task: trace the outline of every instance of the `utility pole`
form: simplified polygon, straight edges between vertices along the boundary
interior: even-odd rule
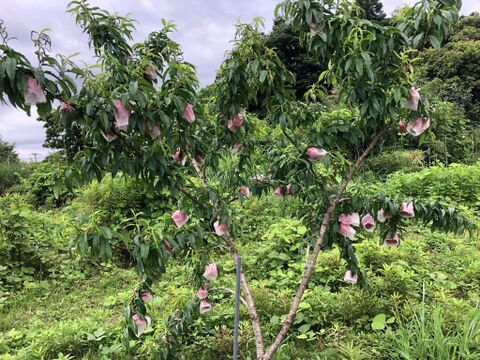
[[[31,155],[34,157],[34,161],[36,164],[37,160],[37,156],[41,154],[35,152],[30,154]]]

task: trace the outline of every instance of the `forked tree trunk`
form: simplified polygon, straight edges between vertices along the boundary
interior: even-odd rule
[[[388,127],[385,127],[374,136],[371,142],[365,150],[350,169],[348,173],[342,182],[337,192],[336,196],[332,201],[324,216],[313,250],[311,259],[305,268],[304,273],[286,319],[283,324],[281,329],[273,342],[260,359],[263,360],[271,360],[281,344],[284,340],[295,319],[298,308],[311,276],[322,245],[324,237],[329,227],[329,223],[332,217],[334,211],[338,203],[348,184],[369,153],[387,131]]]
[[[330,221],[338,203],[348,184],[372,149],[376,146],[388,129],[387,125],[375,135],[370,143],[353,165],[343,180],[339,187],[335,197],[332,201],[325,214],[316,240],[310,260],[306,263],[303,275],[287,316],[278,334],[270,346],[265,351],[259,318],[251,292],[249,288],[248,283],[242,268],[241,271],[241,283],[246,303],[247,310],[254,333],[256,348],[257,360],[271,360],[288,333],[295,319],[297,311],[314,269],[323,241],[325,235],[329,227]],[[225,240],[225,242],[235,262],[238,255],[238,251],[229,235],[227,234],[221,237]],[[200,165],[193,159],[194,167],[205,186],[206,180]]]

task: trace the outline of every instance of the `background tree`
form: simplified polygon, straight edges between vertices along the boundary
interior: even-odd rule
[[[0,194],[4,194],[7,190],[16,184],[20,182],[21,175],[24,173],[24,166],[20,162],[17,152],[15,150],[15,144],[11,144],[7,142],[0,138]]]
[[[296,98],[301,99],[310,86],[318,81],[319,74],[326,69],[327,65],[325,60],[321,59],[317,59],[311,56],[300,43],[298,33],[295,32],[291,24],[287,22],[282,18],[276,18],[272,30],[267,36],[266,41],[266,46],[275,49],[279,57],[286,67],[295,77],[295,82],[294,86]]]
[[[5,163],[15,163],[19,162],[19,158],[17,153],[15,150],[15,144],[12,144],[7,142],[0,138],[0,162]]]
[[[480,126],[480,38],[478,34],[480,33],[480,16],[470,16],[462,18],[454,28],[445,47],[441,49],[428,49],[421,53],[420,72],[420,76],[429,80],[428,85],[432,92],[437,93],[442,99],[450,101],[463,107],[467,118],[471,120],[474,126]]]
[[[383,5],[381,1],[375,0],[356,0],[355,2],[357,6],[361,9],[359,16],[364,19],[381,22],[386,20],[386,15],[383,10]]]
[[[75,155],[80,152],[83,148],[87,146],[84,139],[81,135],[81,128],[79,124],[74,124],[70,126],[66,126],[62,123],[61,118],[60,110],[56,110],[46,116],[44,119],[38,117],[38,121],[44,122],[45,136],[45,140],[43,146],[47,148],[61,150],[62,152],[69,161],[72,161]]]

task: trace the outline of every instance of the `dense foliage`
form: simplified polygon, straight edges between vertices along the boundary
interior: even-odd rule
[[[341,282],[344,267],[337,251],[322,253],[309,288],[294,325],[292,336],[279,351],[278,359],[404,359],[404,355],[427,359],[449,358],[454,350],[461,354],[457,359],[475,359],[479,350],[478,312],[475,308],[480,287],[476,274],[480,268],[478,258],[466,255],[480,252],[477,238],[429,232],[420,226],[409,226],[401,247],[392,250],[381,246],[377,235],[367,235],[367,239],[355,243],[356,251],[368,280],[368,288],[346,287]],[[0,348],[4,359],[70,359],[74,358],[111,359],[150,358],[151,351],[167,333],[167,327],[160,321],[155,322],[141,342],[133,341],[128,350],[123,347],[121,334],[123,305],[132,297],[128,287],[136,284],[135,271],[123,269],[123,259],[116,259],[114,263],[84,263],[79,256],[67,257],[65,243],[74,231],[72,211],[78,216],[88,216],[93,206],[98,211],[112,211],[111,193],[116,192],[119,200],[116,213],[128,212],[123,205],[128,198],[128,191],[121,194],[127,183],[105,179],[99,184],[93,183],[80,192],[71,205],[47,215],[21,204],[29,219],[27,229],[39,239],[44,233],[50,236],[42,241],[49,248],[37,249],[35,243],[26,243],[24,249],[42,256],[44,272],[31,272],[35,264],[31,262],[15,270],[2,273],[3,286],[0,298],[1,330]],[[254,297],[265,300],[259,302],[259,316],[270,319],[265,331],[273,335],[286,311],[291,292],[286,290],[298,280],[296,274],[304,259],[305,227],[295,219],[285,215],[298,205],[294,199],[282,199],[269,195],[259,199],[249,199],[238,215],[247,220],[244,226],[245,234],[240,245],[245,267],[254,284]],[[195,319],[184,339],[180,358],[221,359],[231,357],[233,314],[233,296],[220,290],[212,293],[216,306],[210,315]],[[431,188],[414,190],[417,197],[425,199],[448,199],[446,191],[451,188],[450,196],[469,190],[480,172],[473,167],[459,165],[453,168],[425,169],[415,178],[399,173],[384,183],[379,181],[377,186],[388,193],[398,188],[407,189],[422,179],[428,179]],[[151,315],[161,319],[191,301],[195,294],[184,286],[189,280],[182,261],[172,261],[162,279],[152,288],[156,293]],[[247,314],[242,310],[240,338],[241,358],[252,358],[255,352]],[[229,257],[216,251],[225,274],[213,285],[217,288],[233,288],[234,263]],[[58,227],[61,221],[64,228],[62,237],[50,237],[57,232],[49,227]],[[13,219],[13,211],[2,215]],[[473,205],[470,211],[478,212],[478,205]],[[458,203],[471,206],[459,198]]]
[[[383,5],[381,1],[375,0],[356,0],[356,3],[359,7],[361,11],[360,16],[365,19],[373,21],[382,21],[386,19],[386,15],[383,11]]]
[[[305,94],[312,84],[316,83],[322,71],[326,69],[327,65],[325,60],[312,57],[300,43],[298,33],[294,31],[292,25],[280,18],[275,21],[271,32],[267,35],[266,42],[266,46],[274,49],[288,70],[294,75],[295,79],[294,89],[297,99],[302,99]]]
[[[229,354],[232,322],[231,290],[236,259],[244,257],[241,273],[243,313],[241,340],[243,357],[265,360],[306,356],[313,346],[318,352],[317,357],[364,358],[369,351],[381,359],[386,352],[394,359],[423,357],[430,333],[435,334],[436,348],[428,354],[441,358],[451,354],[467,359],[478,356],[478,312],[472,309],[478,284],[465,277],[479,269],[476,262],[462,255],[479,249],[471,236],[476,236],[478,165],[422,168],[433,163],[475,162],[476,146],[468,116],[453,103],[441,101],[433,91],[417,91],[416,55],[430,47],[440,50],[458,16],[458,1],[432,0],[401,8],[389,22],[379,21],[381,6],[376,2],[359,4],[376,16],[347,1],[284,1],[276,10],[295,48],[275,47],[275,34],[264,37],[261,19],[238,25],[232,50],[228,53],[212,86],[197,95],[198,85],[194,65],[185,62],[180,46],[168,37],[175,25],[166,21],[143,42],[133,43],[134,20],[89,5],[85,0],[72,1],[68,7],[96,55],[98,69],[81,68],[68,57],[49,55],[49,38],[45,32],[32,33],[39,66],[34,66],[10,45],[3,26],[0,50],[0,99],[29,113],[34,104],[50,132],[52,144],[62,144],[64,153],[32,167],[1,201],[0,248],[6,255],[0,264],[0,291],[15,300],[1,301],[1,311],[24,305],[29,297],[80,285],[72,294],[95,298],[82,320],[58,324],[60,337],[55,326],[43,331],[35,319],[29,336],[12,329],[26,321],[6,316],[0,326],[10,331],[0,346],[11,358],[192,358],[226,358]],[[319,79],[285,63],[285,59],[301,56],[323,66]],[[463,327],[451,323],[449,311],[436,306],[446,291],[454,304],[461,302]],[[101,303],[100,288],[89,289],[87,283],[100,280],[112,293]],[[107,316],[102,306],[115,308],[111,323],[100,322]],[[413,342],[406,334],[432,328]],[[126,280],[133,290],[120,289],[116,276]],[[442,336],[444,330],[451,332],[453,340],[445,345]],[[447,256],[448,268],[434,257]],[[127,304],[120,321],[118,305]],[[64,307],[53,316],[67,317]],[[455,264],[468,270],[457,275]]]
[[[4,194],[8,189],[19,182],[21,173],[26,169],[20,164],[18,155],[14,149],[14,145],[4,141],[0,137],[0,194]]]
[[[430,49],[421,54],[421,75],[430,80],[428,86],[442,98],[445,100],[453,102],[463,107],[466,115],[477,127],[480,123],[480,109],[479,105],[480,101],[480,70],[479,66],[480,62],[480,39],[479,35],[480,29],[480,16],[474,15],[462,18],[456,25],[445,47],[441,49]]]

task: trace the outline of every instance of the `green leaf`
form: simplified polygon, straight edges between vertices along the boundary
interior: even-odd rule
[[[413,38],[412,44],[414,48],[418,47],[418,46],[420,42],[423,37],[424,33],[422,32],[420,33]]]
[[[11,81],[13,81],[15,77],[16,67],[16,60],[13,58],[7,58],[4,63],[5,63],[5,68],[7,75]]]
[[[77,245],[79,252],[83,254],[85,253],[88,246],[88,239],[87,234],[88,233],[84,232],[82,233],[81,233],[77,240]]]
[[[374,78],[374,74],[370,67],[367,67],[367,74],[370,80],[373,81],[374,81],[375,77]]]
[[[366,101],[362,104],[361,109],[361,115],[363,116],[367,113],[368,109],[368,103],[369,105],[368,101]]]
[[[434,21],[438,28],[440,28],[442,24],[442,19],[440,15],[435,15],[434,17]]]
[[[34,274],[35,272],[35,268],[31,267],[26,267],[22,266],[20,270],[25,274]]]
[[[371,59],[370,55],[366,52],[362,52],[361,54],[363,59],[364,59],[365,64],[368,66],[372,65],[371,64]]]
[[[431,44],[435,49],[439,49],[441,47],[441,43],[440,42],[435,36],[431,35],[428,37]]]
[[[52,109],[51,107],[51,103],[50,102],[46,102],[46,103],[37,104],[37,112],[39,116],[43,119],[46,119],[47,117],[50,113]]]
[[[397,87],[394,90],[394,98],[396,102],[400,102],[402,99],[401,89]]]
[[[378,112],[380,112],[380,105],[378,101],[377,97],[373,97],[373,105],[374,109]]]
[[[183,110],[185,105],[184,101],[180,98],[176,96],[174,96],[173,99],[174,104],[179,115],[183,114]]]
[[[386,324],[391,324],[395,322],[395,317],[391,316],[393,317],[391,317],[386,320]]]
[[[100,255],[103,261],[106,261],[111,258],[112,254],[112,250],[109,241],[105,239],[101,239],[100,244]]]
[[[276,315],[272,316],[270,319],[270,323],[274,325],[279,324],[280,322],[280,317]]]
[[[94,104],[91,102],[89,102],[86,106],[86,113],[88,116],[92,116],[93,114],[94,108]]]
[[[41,68],[34,68],[33,71],[35,79],[41,84],[44,84],[45,81],[44,74]]]
[[[350,68],[352,63],[352,58],[350,58],[346,61],[345,65],[345,69],[346,73]]]
[[[386,315],[384,314],[379,314],[375,316],[372,321],[371,326],[373,330],[382,330],[385,328],[386,324]]]
[[[135,96],[138,90],[138,81],[134,81],[130,83],[129,87],[129,91],[132,96]]]
[[[258,69],[259,65],[259,61],[260,60],[256,59],[251,63],[251,69],[253,73],[256,73]]]
[[[298,329],[298,330],[301,334],[305,334],[310,328],[310,324],[305,324],[301,326]]]
[[[363,73],[363,60],[361,59],[356,59],[355,62],[356,70],[359,75],[362,75]]]
[[[149,253],[149,245],[145,243],[141,243],[140,252],[142,259],[146,259]]]
[[[262,83],[265,81],[267,75],[267,71],[266,70],[262,70],[260,73],[259,81]]]

